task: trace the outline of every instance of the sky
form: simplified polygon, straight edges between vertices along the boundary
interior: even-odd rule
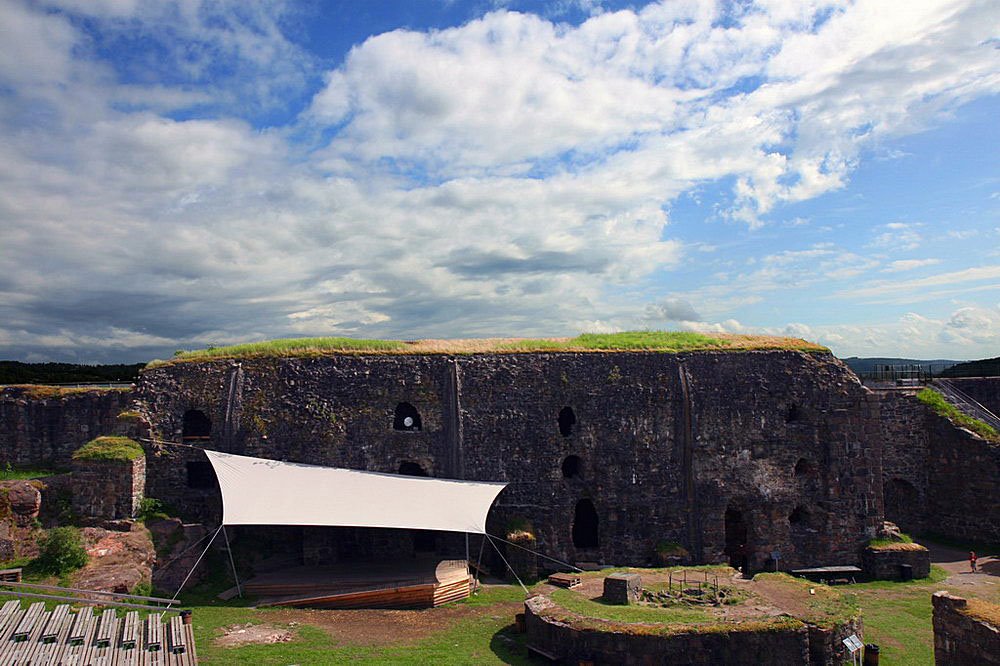
[[[403,0],[264,2],[100,0],[0,0],[0,358],[30,361],[131,362],[170,357],[175,351],[281,337],[340,336],[400,339],[572,335],[582,332],[652,329],[791,335],[826,344],[836,355],[967,359],[1000,356],[1000,5],[985,0],[668,2]]]

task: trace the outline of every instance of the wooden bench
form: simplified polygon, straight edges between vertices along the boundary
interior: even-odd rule
[[[117,617],[115,611],[111,609],[107,609],[102,612],[95,641],[96,647],[108,647],[114,639],[117,626]]]
[[[156,652],[161,650],[163,646],[163,636],[162,613],[153,613],[148,616],[146,624],[147,632],[146,649],[152,652]]]
[[[183,619],[179,616],[170,617],[169,626],[169,641],[170,651],[175,654],[183,654],[186,650],[186,643]]]
[[[18,567],[19,568],[0,569],[0,581],[13,582],[22,582],[22,569]]]
[[[31,605],[18,624],[13,634],[13,641],[24,641],[28,639],[37,622],[46,608],[44,602],[36,602]]]
[[[89,638],[93,631],[93,627],[96,620],[92,607],[85,607],[76,613],[73,626],[69,633],[68,640],[71,645],[81,645]]]
[[[579,574],[569,573],[554,573],[549,575],[547,580],[550,584],[566,588],[572,588],[581,584],[581,578]]]
[[[68,604],[60,604],[53,610],[41,635],[41,641],[44,643],[50,643],[55,641],[62,626],[67,617],[70,608]]]
[[[137,611],[129,611],[126,615],[120,643],[120,646],[127,649],[135,648],[139,642],[140,632],[141,627]]]

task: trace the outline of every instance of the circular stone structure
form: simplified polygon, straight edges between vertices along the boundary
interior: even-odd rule
[[[777,573],[759,574],[752,580],[743,580],[729,567],[701,567],[694,569],[627,569],[642,577],[641,601],[630,605],[611,605],[602,598],[604,579],[611,571],[583,573],[581,585],[569,590],[545,585],[524,603],[527,644],[532,652],[566,663],[623,664],[780,664],[839,665],[851,659],[841,640],[852,634],[862,635],[861,615],[851,599],[836,589]]]

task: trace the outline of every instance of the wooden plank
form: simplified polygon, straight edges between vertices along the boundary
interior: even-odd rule
[[[15,647],[12,656],[10,666],[19,666],[22,664],[30,663],[30,656],[40,644],[40,636],[50,613],[44,611],[44,604],[42,604],[42,611],[35,620],[28,636],[23,640],[14,642]]]
[[[41,635],[42,642],[51,642],[55,640],[59,632],[62,628],[62,624],[69,612],[69,604],[62,604],[55,607],[51,614],[47,623]]]
[[[44,611],[45,605],[42,601],[31,604],[31,605],[18,624],[13,633],[13,640],[18,641],[27,640],[30,634]]]
[[[72,644],[82,644],[92,635],[95,624],[95,618],[92,607],[86,607],[81,609],[75,614],[73,626],[69,634],[68,640]]]
[[[69,612],[69,607],[67,604],[66,611],[57,619],[58,625],[55,629],[55,633],[51,640],[45,641],[43,636],[43,643],[36,652],[32,664],[59,664],[63,653],[67,646],[67,637],[73,623],[73,616]],[[54,621],[51,617],[45,629],[46,633],[53,630]],[[57,615],[53,611],[53,616]]]
[[[175,654],[186,652],[186,644],[184,630],[183,619],[179,616],[170,617],[169,624],[169,648],[171,652]]]
[[[550,584],[566,588],[572,588],[581,584],[581,579],[579,574],[567,573],[560,572],[549,575],[547,580]]]
[[[140,625],[137,611],[131,611],[126,614],[124,627],[121,638],[120,643],[122,647],[130,649],[135,648],[140,644],[141,636],[141,625]]]
[[[163,647],[163,634],[162,613],[158,614],[150,614],[146,621],[147,636],[146,641],[146,649],[153,652],[160,651]]]
[[[111,644],[115,638],[117,627],[117,617],[115,611],[111,609],[106,609],[101,614],[97,632],[95,636],[95,643],[100,647]]]
[[[0,581],[15,582],[21,582],[22,578],[22,568],[18,567],[16,568],[0,569]]]

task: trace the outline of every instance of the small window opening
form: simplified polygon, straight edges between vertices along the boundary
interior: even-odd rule
[[[815,476],[817,471],[814,463],[806,458],[800,458],[795,466],[794,472],[796,477],[810,477]]]
[[[211,463],[204,461],[188,461],[186,464],[187,478],[187,487],[197,489],[205,489],[217,487],[217,478]]]
[[[562,409],[559,413],[558,418],[559,431],[562,436],[567,437],[571,435],[576,421],[575,413],[571,407],[567,406]]]
[[[419,413],[415,407],[407,402],[401,402],[396,406],[394,416],[393,429],[400,431],[421,431],[421,419]]]
[[[599,547],[598,515],[592,501],[588,499],[583,499],[576,504],[572,531],[573,544],[577,548],[583,549]]]
[[[801,414],[798,406],[793,402],[789,407],[786,413],[785,419],[786,423],[789,423],[799,421],[801,417]]]
[[[401,475],[419,477],[428,477],[429,475],[420,464],[410,461],[403,461],[399,467],[398,474]]]
[[[811,522],[811,516],[809,512],[805,507],[799,506],[794,509],[788,518],[789,523],[794,526],[808,526]]]
[[[575,455],[570,455],[564,459],[561,466],[562,474],[564,478],[578,478],[582,477],[582,466],[583,464],[581,458]]]
[[[183,440],[188,441],[200,441],[209,440],[211,435],[212,425],[211,420],[200,410],[187,410],[183,416],[182,435]]]

